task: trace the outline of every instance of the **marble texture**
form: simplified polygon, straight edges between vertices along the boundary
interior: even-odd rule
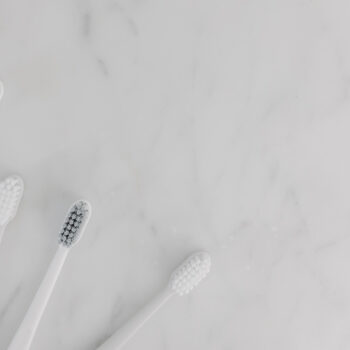
[[[342,0],[168,1],[156,0],[32,1],[2,0],[0,4],[0,79],[4,82],[5,92],[0,108],[0,179],[12,173],[22,174],[26,184],[25,195],[17,217],[9,226],[0,247],[0,349],[6,349],[23,316],[56,249],[58,231],[69,205],[80,196],[91,200],[94,214],[84,237],[70,254],[34,340],[32,350],[93,350],[165,284],[171,271],[192,251],[206,248],[212,255],[212,272],[191,296],[173,299],[124,349],[191,350],[231,349],[341,350],[350,349],[350,201],[350,138],[350,55],[349,30],[350,2]]]

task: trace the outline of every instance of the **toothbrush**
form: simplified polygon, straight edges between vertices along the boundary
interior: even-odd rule
[[[0,183],[0,244],[5,230],[7,225],[15,216],[24,191],[24,184],[22,179],[18,176],[10,176]]]
[[[56,282],[71,247],[79,241],[85,229],[91,213],[91,207],[88,202],[81,200],[73,204],[69,211],[59,236],[59,245],[56,253],[38,290],[23,320],[8,349],[9,350],[29,350],[34,337],[41,318],[51,295]]]
[[[168,285],[149,303],[127,323],[118,330],[104,343],[96,350],[118,350],[123,348],[124,346],[149,319],[172,297],[176,295],[182,296],[189,293],[210,271],[211,260],[210,255],[206,252],[197,252],[189,257],[172,273]]]
[[[4,93],[4,86],[2,82],[0,80],[0,102],[2,98]]]

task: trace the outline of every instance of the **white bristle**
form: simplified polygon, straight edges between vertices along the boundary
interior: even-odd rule
[[[91,214],[91,206],[88,202],[83,200],[80,200],[74,203],[68,213],[61,231],[59,237],[59,243],[64,246],[69,247],[76,243],[81,237],[84,231]]]
[[[0,80],[0,102],[2,98],[4,93],[4,87],[2,82]]]
[[[22,179],[18,176],[12,176],[5,179],[4,181],[0,182],[0,226],[6,225],[9,221],[13,219],[16,214],[17,210],[23,194],[24,184]]]
[[[171,276],[169,284],[172,290],[181,296],[186,294],[190,292],[193,288],[199,284],[202,279],[206,277],[210,270],[211,264],[211,260],[210,255],[206,252],[197,252],[189,257],[175,270]]]

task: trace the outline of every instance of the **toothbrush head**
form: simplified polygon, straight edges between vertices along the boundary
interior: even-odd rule
[[[0,226],[4,226],[8,224],[15,216],[24,191],[24,184],[22,179],[18,176],[10,176],[0,183]]]
[[[169,285],[172,290],[181,296],[187,294],[195,287],[199,284],[201,280],[205,278],[208,273],[209,273],[211,265],[211,260],[210,255],[206,252],[197,252],[188,257],[172,274],[170,280]]]
[[[2,82],[0,80],[0,102],[2,98],[4,93],[4,87]]]
[[[69,248],[73,245],[78,242],[82,235],[85,229],[90,217],[91,213],[91,205],[87,201],[83,200],[79,200],[73,204],[68,213],[59,236],[59,243],[65,247]]]

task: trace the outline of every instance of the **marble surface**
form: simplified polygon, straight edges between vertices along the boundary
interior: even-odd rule
[[[57,246],[57,235],[69,204],[81,197],[91,200],[93,215],[87,231],[68,258],[34,340],[32,350],[93,350],[165,284],[171,271],[192,251],[203,248],[212,254],[212,273],[190,296],[172,299],[124,349],[191,350],[324,349],[341,350],[350,349],[350,183],[349,131],[350,127],[350,3],[344,0],[228,1],[97,0],[93,1],[24,1],[2,0],[0,4],[0,79],[4,82],[5,92],[0,108],[0,177],[20,173],[26,182],[25,195],[16,220],[9,225],[0,248],[0,349],[6,349],[35,293]]]

